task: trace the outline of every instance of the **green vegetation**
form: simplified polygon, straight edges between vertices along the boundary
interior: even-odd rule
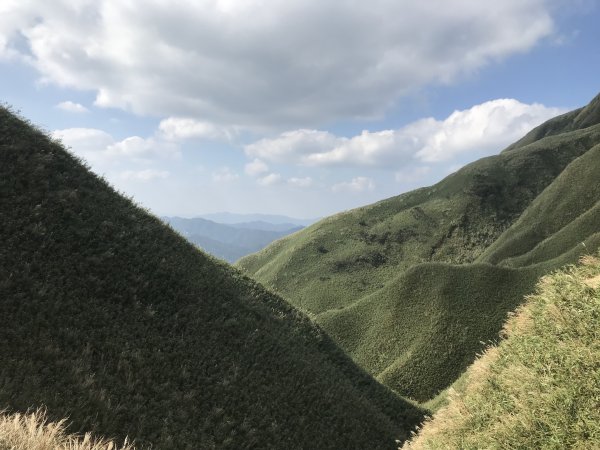
[[[458,448],[463,449],[568,449],[595,449],[600,448],[600,313],[600,262],[597,258],[587,257],[579,268],[570,267],[541,280],[536,291],[507,323],[504,329],[505,339],[496,347],[492,347],[470,367],[464,378],[451,389],[449,404],[437,412],[423,427],[415,438],[403,446],[405,450]]]
[[[486,343],[495,340],[507,314],[522,302],[523,295],[532,290],[538,277],[593,251],[600,245],[600,188],[596,178],[600,170],[600,99],[599,95],[588,106],[553,119],[537,128],[501,153],[472,163],[434,185],[327,218],[297,233],[277,241],[259,253],[243,258],[236,265],[314,318],[359,365],[395,391],[420,401],[427,401],[448,387],[485,347]]]
[[[128,436],[138,447],[168,448],[395,448],[394,439],[404,440],[413,426],[422,419],[423,411],[393,394],[356,366],[317,325],[282,300],[236,270],[199,251],[157,219],[113,191],[104,181],[91,173],[59,145],[4,108],[0,110],[0,342],[0,404],[12,414],[44,406],[52,422],[68,416],[68,431],[114,437],[121,443]]]
[[[0,450],[135,450],[128,444],[118,448],[113,442],[100,439],[95,439],[89,434],[82,436],[70,435],[65,432],[65,420],[57,422],[48,422],[45,414],[41,409],[33,413],[27,414],[18,413],[11,415],[0,413]]]

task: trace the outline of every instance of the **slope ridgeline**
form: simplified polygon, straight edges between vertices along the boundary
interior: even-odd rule
[[[6,109],[0,109],[0,352],[0,407],[11,413],[25,412],[32,408],[45,407],[52,422],[68,418],[69,432],[90,432],[122,442],[127,435],[138,447],[177,448],[395,448],[394,439],[404,439],[423,413],[373,380],[344,354],[321,329],[279,297],[271,293],[236,270],[202,253],[150,214],[118,194],[57,144]]]
[[[506,315],[520,303],[524,294],[532,290],[538,277],[593,251],[600,245],[600,191],[597,176],[600,171],[600,99],[599,95],[587,106],[548,121],[502,152],[470,164],[436,184],[330,217],[272,244],[260,252],[242,259],[236,264],[257,280],[279,293],[322,325],[359,365],[397,392],[421,401],[430,399],[445,388],[461,374],[488,342],[496,339]]]

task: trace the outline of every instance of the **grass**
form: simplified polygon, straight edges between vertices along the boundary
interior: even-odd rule
[[[207,448],[394,448],[422,418],[423,411],[395,395],[354,364],[321,329],[285,301],[227,265],[203,253],[156,218],[119,194],[51,139],[6,109],[0,109],[0,342],[0,405],[11,413],[22,413],[45,406],[50,422],[69,417],[68,432],[133,439],[138,446],[166,449]]]
[[[407,450],[460,448],[465,449],[511,449],[524,448],[565,449],[600,449],[600,333],[600,259],[587,256],[579,267],[569,267],[541,280],[536,291],[507,323],[503,330],[504,339],[499,345],[488,349],[469,369],[461,383],[451,390],[449,404],[438,411],[422,428],[416,437],[403,446]]]
[[[95,439],[89,434],[82,436],[70,435],[65,432],[65,420],[57,422],[49,422],[43,409],[29,414],[12,414],[0,413],[0,450],[134,450],[134,447],[125,442],[121,447],[113,442],[101,439]]]
[[[537,128],[501,153],[472,163],[434,185],[333,216],[272,244],[264,250],[239,261],[236,265],[305,312],[324,328],[359,365],[395,391],[426,402],[446,388],[463,372],[486,343],[495,339],[507,314],[522,301],[522,296],[532,289],[538,277],[595,250],[600,245],[599,190],[597,180],[600,161],[600,99],[600,95],[587,106],[551,120]]]

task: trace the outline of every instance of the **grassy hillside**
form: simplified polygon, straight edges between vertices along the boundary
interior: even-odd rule
[[[473,360],[473,356],[483,350],[485,343],[495,336],[505,320],[507,311],[514,309],[522,300],[523,295],[533,287],[539,275],[535,269],[521,270],[476,264],[459,266],[440,263],[428,263],[416,266],[402,273],[379,291],[368,296],[343,309],[323,313],[316,318],[343,348],[347,349],[361,366],[369,368],[382,383],[393,387],[401,394],[423,402],[432,397],[441,389],[452,383]]]
[[[0,406],[16,413],[45,405],[53,422],[68,416],[70,432],[90,432],[122,441],[127,436],[141,446],[151,445],[155,448],[394,448],[394,439],[404,439],[412,426],[420,420],[423,412],[397,397],[360,369],[311,321],[280,298],[228,266],[199,251],[157,219],[118,194],[54,142],[5,109],[0,109],[0,342]]]
[[[588,257],[580,268],[571,267],[541,280],[535,293],[507,323],[504,329],[505,339],[496,347],[492,347],[470,367],[460,385],[450,393],[450,404],[439,411],[423,427],[418,436],[403,446],[407,450],[456,448],[465,449],[532,449],[536,448],[555,449],[600,449],[600,341],[598,333],[600,326],[600,260]]]
[[[135,450],[131,445],[116,446],[113,442],[94,438],[89,434],[82,436],[68,434],[65,430],[65,421],[53,422],[48,422],[44,412],[40,410],[36,412],[27,414],[0,414],[0,450]]]
[[[600,170],[600,95],[587,106],[554,119],[536,129],[501,153],[472,163],[437,184],[327,218],[291,236],[281,239],[260,252],[239,260],[238,266],[306,312],[322,325],[361,366],[398,392],[423,401],[445,388],[473,359],[485,342],[495,339],[505,316],[533,286],[535,278],[596,249],[600,241],[600,222],[595,220],[600,193],[595,175]],[[465,331],[464,325],[468,320],[478,325]],[[434,322],[432,318],[445,316],[447,321]],[[452,268],[431,263],[454,264]],[[521,262],[507,257],[523,257]],[[502,265],[493,268],[488,263]]]
[[[496,264],[502,261],[510,265],[527,265],[554,257],[583,242],[587,237],[600,231],[596,218],[600,199],[600,184],[597,177],[600,172],[600,145],[597,145],[571,163],[541,195],[535,199],[515,223],[480,256],[479,260]],[[573,228],[564,232],[557,236],[565,227]],[[517,260],[513,258],[526,254],[530,254]],[[536,248],[543,244],[542,248]],[[543,242],[548,240],[553,242]]]

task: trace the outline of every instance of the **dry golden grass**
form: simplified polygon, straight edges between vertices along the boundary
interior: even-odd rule
[[[43,410],[27,414],[12,414],[0,413],[0,450],[134,450],[134,447],[125,442],[123,446],[119,446],[111,441],[93,438],[90,434],[79,436],[70,435],[65,432],[65,420],[54,422],[49,422]]]
[[[437,449],[515,449],[519,448],[568,449],[600,449],[600,411],[598,404],[600,393],[600,294],[596,289],[596,283],[600,278],[600,262],[598,258],[588,256],[581,260],[578,268],[570,267],[542,279],[538,285],[538,291],[510,317],[503,331],[504,340],[497,346],[489,348],[469,369],[464,387],[449,390],[449,403],[423,424],[419,433],[403,446],[404,450]]]

